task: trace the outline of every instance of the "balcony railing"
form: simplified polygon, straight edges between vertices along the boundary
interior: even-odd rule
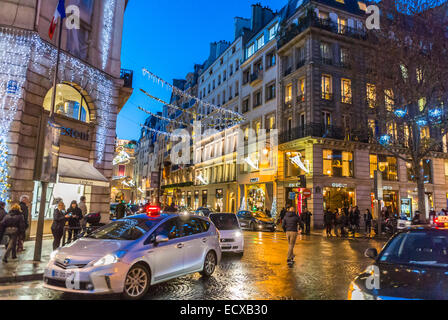
[[[369,133],[362,130],[357,130],[346,128],[334,126],[326,126],[322,124],[315,123],[311,123],[311,124],[303,126],[296,127],[290,130],[286,130],[280,133],[279,139],[281,144],[286,142],[307,137],[317,137],[348,141],[369,142]]]
[[[253,85],[254,83],[258,83],[258,82],[262,81],[263,77],[263,72],[264,71],[260,70],[250,75],[250,84]]]
[[[309,28],[312,27],[318,28],[323,30],[357,39],[366,39],[366,34],[365,30],[344,26],[339,25],[335,22],[330,19],[321,19],[311,14],[300,20],[298,24],[293,24],[289,26],[285,31],[283,31],[278,42],[278,48],[281,48],[297,36]]]
[[[120,74],[120,79],[123,79],[124,81],[124,87],[129,88],[133,88],[133,71],[131,70],[121,69]]]

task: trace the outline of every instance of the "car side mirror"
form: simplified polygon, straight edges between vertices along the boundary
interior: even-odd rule
[[[165,243],[169,241],[169,238],[167,236],[163,235],[159,235],[157,236],[156,236],[155,240],[155,244]]]
[[[373,248],[370,248],[365,251],[365,257],[370,258],[374,260],[378,257],[378,253],[377,249]]]

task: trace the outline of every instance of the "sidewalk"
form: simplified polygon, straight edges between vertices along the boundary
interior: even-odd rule
[[[44,240],[43,242],[42,257],[41,262],[33,262],[35,241],[28,241],[24,243],[25,251],[19,254],[17,260],[8,259],[8,263],[6,264],[0,261],[0,284],[4,283],[19,282],[39,280],[43,278],[44,269],[49,260],[50,255],[52,251],[52,240]],[[0,257],[3,257],[5,250],[4,246],[0,246]]]

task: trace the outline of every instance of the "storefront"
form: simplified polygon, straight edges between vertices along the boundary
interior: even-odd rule
[[[339,184],[334,184],[330,187],[323,187],[323,202],[324,206],[323,207],[324,210],[330,209],[334,211],[356,205],[356,199],[355,194],[356,196],[355,188],[350,188],[343,184],[337,185]]]
[[[263,211],[265,210],[266,200],[266,185],[264,184],[253,184],[255,185],[251,185],[247,186],[246,198],[247,200],[247,209],[253,211]]]
[[[217,212],[222,212],[224,208],[224,198],[223,189],[216,189],[215,199],[214,210]]]

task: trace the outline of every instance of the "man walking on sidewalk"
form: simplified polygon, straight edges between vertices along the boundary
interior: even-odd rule
[[[295,255],[294,254],[294,248],[296,243],[298,232],[298,228],[300,221],[300,219],[295,212],[294,207],[290,207],[289,211],[285,215],[282,224],[283,229],[286,234],[289,246],[288,253],[287,262],[291,264],[294,260]]]

